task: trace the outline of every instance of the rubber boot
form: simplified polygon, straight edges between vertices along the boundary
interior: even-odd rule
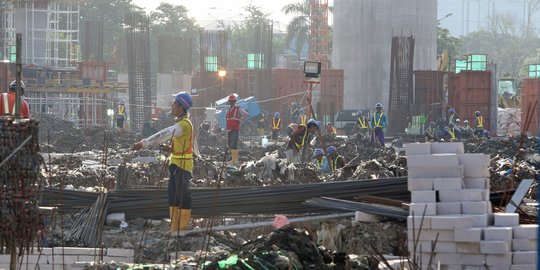
[[[170,226],[170,231],[172,232],[176,232],[179,230],[180,220],[180,209],[176,207],[171,207],[172,209],[171,221]]]
[[[182,230],[188,230],[190,222],[191,210],[192,209],[180,209],[180,218],[179,229]]]
[[[231,163],[234,164],[238,164],[238,150],[236,149],[232,150],[231,149],[231,154],[232,158]]]
[[[174,207],[169,207],[169,218],[171,221],[172,223],[173,215]]]

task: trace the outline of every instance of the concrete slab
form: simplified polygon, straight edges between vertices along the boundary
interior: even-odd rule
[[[501,227],[514,227],[519,225],[519,214],[515,213],[495,213],[494,216],[494,226]]]
[[[434,203],[410,203],[409,205],[408,203],[409,209],[409,211],[410,215],[419,216],[425,215],[426,216],[435,216],[436,214],[436,204]],[[425,214],[424,212],[425,209]]]
[[[461,198],[463,202],[473,202],[488,201],[490,197],[485,195],[488,194],[485,189],[464,189],[460,192],[462,193]]]
[[[484,177],[476,178],[465,177],[464,180],[464,184],[466,189],[484,189],[489,190],[489,179],[488,177]]]
[[[483,233],[484,235],[483,240],[490,241],[511,241],[512,239],[513,231],[512,227],[485,227]]]
[[[418,179],[409,178],[408,181],[408,190],[411,191],[428,191],[433,190],[433,179],[429,178],[416,178]]]
[[[463,229],[467,229],[472,228],[473,223],[473,219],[465,216],[457,215],[450,215],[448,216],[437,216],[431,217],[431,228],[434,230],[448,230]]]
[[[462,202],[462,190],[460,189],[456,189],[452,190],[441,190],[437,191],[438,198],[439,202]]]
[[[433,167],[435,166],[429,167],[425,166],[421,167],[416,167],[408,166],[408,174],[409,178],[463,178],[463,168],[460,164],[459,166],[453,166]]]
[[[407,165],[412,167],[431,166],[437,167],[448,166],[459,166],[457,155],[453,154],[440,154],[438,155],[421,155],[407,156]]]
[[[455,241],[458,242],[462,242],[466,243],[471,242],[479,244],[479,243],[482,239],[483,235],[483,228],[469,228],[465,229],[455,229],[454,234],[455,232]]]
[[[478,228],[482,228],[487,227],[493,225],[493,214],[473,215],[472,215],[466,214],[468,215],[463,215],[465,216],[473,218],[473,227]]]
[[[513,252],[512,255],[512,263],[518,265],[524,265],[533,264],[537,265],[537,255],[538,255],[536,251],[520,251],[518,252]]]
[[[461,205],[462,213],[464,214],[479,215],[486,214],[490,213],[491,206],[490,202],[486,201],[481,201],[483,202],[462,202]]]
[[[436,203],[436,191],[411,191],[411,202],[414,203]]]
[[[523,224],[513,227],[513,238],[518,239],[538,239],[538,224]]]
[[[509,267],[512,263],[512,255],[511,253],[508,253],[504,254],[490,254],[486,255],[486,264],[489,266],[507,266]]]
[[[436,204],[437,209],[437,213],[439,216],[448,215],[459,215],[462,213],[461,208],[461,203],[459,202],[440,202]]]
[[[458,190],[463,188],[463,182],[462,178],[434,178],[433,181],[434,190],[442,191],[443,190]]]
[[[423,155],[427,155],[431,154],[431,148],[430,144],[424,143],[407,143],[409,144],[405,144],[405,150],[406,156]]]
[[[421,216],[417,216],[413,217],[414,216],[408,216],[407,219],[407,228],[410,229],[422,229],[424,230],[431,229],[431,217],[427,216],[422,218]]]
[[[510,252],[510,242],[506,241],[480,241],[480,245],[481,253],[484,254],[506,254]]]
[[[441,143],[432,143],[431,146],[431,153],[434,154],[445,154],[449,153],[460,154],[464,154],[464,147],[463,143],[459,142],[445,142]]]
[[[456,247],[457,253],[472,254],[480,254],[480,243],[473,243],[471,242],[467,243],[463,242],[456,242]]]
[[[512,251],[536,251],[537,249],[537,243],[536,239],[512,239]]]

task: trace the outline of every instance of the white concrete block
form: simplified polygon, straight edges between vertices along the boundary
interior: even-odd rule
[[[519,225],[519,214],[517,213],[495,213],[494,216],[494,226],[501,227],[514,227]]]
[[[472,169],[471,167],[467,167],[470,169],[466,170],[466,172],[464,168],[464,177],[476,178],[483,177],[489,177],[490,175],[489,169],[488,167],[484,167],[476,168]]]
[[[464,189],[463,188],[461,197],[463,202],[473,202],[488,201],[489,197],[485,194],[489,195],[489,194],[488,192],[487,194],[485,189]]]
[[[536,251],[537,249],[537,240],[535,239],[528,239],[522,238],[524,239],[512,239],[512,251]]]
[[[466,189],[484,189],[489,190],[489,179],[488,177],[474,178],[465,177],[464,180],[464,184]]]
[[[461,195],[462,197],[461,189],[457,189],[453,190],[441,190],[437,191],[438,197],[439,202],[462,202],[462,200]]]
[[[479,242],[475,243],[469,242],[470,243],[462,242],[456,242],[456,247],[457,253],[474,254],[480,254],[480,244]]]
[[[125,213],[110,213],[112,214],[108,214],[106,218],[106,223],[107,225],[118,226],[122,223],[121,222],[125,221]]]
[[[408,182],[408,190],[411,191],[428,191],[433,190],[433,179],[429,178],[418,178],[414,179],[409,177]]]
[[[127,249],[111,248],[107,248],[106,251],[106,256],[121,257],[133,257],[134,255],[134,250],[132,249]]]
[[[407,157],[407,165],[412,167],[431,166],[439,167],[444,166],[459,166],[457,155],[453,154],[438,154],[436,155],[416,155]]]
[[[485,261],[485,255],[481,254],[451,254],[439,253],[436,257],[440,262],[442,264],[454,264],[458,262],[464,265],[483,265]]]
[[[409,205],[408,203],[409,209],[409,211],[410,215],[417,216],[423,216],[421,215],[430,216],[435,216],[436,214],[436,204],[434,203],[410,203]]]
[[[476,168],[481,167],[489,167],[490,165],[490,155],[486,154],[478,153],[469,153],[465,154],[458,154],[457,157],[459,161],[460,164],[467,166],[476,167]]]
[[[461,205],[462,213],[465,214],[477,215],[484,214],[488,214],[490,210],[487,210],[491,207],[490,203],[486,201],[481,201],[483,202],[462,202]]]
[[[70,255],[64,254],[63,256],[60,254],[55,254],[54,256],[52,255],[47,255],[47,260],[48,264],[72,264],[78,261],[78,255],[72,254],[74,255]]]
[[[512,227],[485,227],[483,233],[484,235],[483,240],[490,241],[508,241],[508,242],[512,240],[513,231]]]
[[[415,234],[413,238],[413,232],[412,230],[408,230],[408,237],[409,241],[412,239],[417,239],[420,241],[430,241],[435,240],[438,234],[438,241],[454,241],[454,231],[452,230],[419,230],[414,230]]]
[[[504,241],[480,241],[480,245],[481,253],[484,254],[505,254],[509,252],[510,252],[510,242]]]
[[[455,190],[462,189],[463,187],[463,183],[462,178],[434,178],[433,181],[434,189],[439,191],[444,190]]]
[[[426,143],[407,143],[409,144],[405,144],[405,152],[407,156],[422,155],[430,155],[431,153],[431,148],[430,144]]]
[[[510,270],[537,270],[537,265],[533,264],[525,265],[517,265],[513,264],[512,266],[511,264]]]
[[[507,253],[505,254],[490,254],[486,255],[486,264],[490,266],[510,266],[512,263],[512,255],[511,253]]]
[[[375,222],[379,221],[379,216],[363,212],[359,211],[355,211],[355,216],[354,220],[358,222]]]
[[[463,215],[465,216],[473,218],[473,227],[478,228],[483,228],[488,226],[493,225],[493,214],[474,215],[470,215],[466,214],[468,215]]]
[[[436,209],[438,215],[459,215],[462,213],[461,210],[461,203],[459,202],[440,202],[436,204],[437,211]]]
[[[484,266],[477,266],[465,265],[463,268],[463,270],[486,270]]]
[[[54,247],[54,254],[56,255],[60,254],[69,255],[91,255],[98,254],[100,253],[100,249],[89,248],[69,247]]]
[[[436,201],[436,191],[411,191],[411,202],[414,203],[435,203]]]
[[[470,228],[466,229],[455,229],[454,234],[455,232],[455,241],[458,242],[466,242],[464,243],[470,242],[479,243],[482,239],[483,233],[483,229],[481,228]]]
[[[463,168],[460,164],[459,166],[449,166],[437,167],[433,166],[427,167],[429,166],[416,167],[408,166],[408,177],[411,178],[463,178]]]
[[[513,238],[518,239],[538,239],[538,224],[523,224],[513,227]]]
[[[521,251],[517,252],[512,252],[513,256],[512,263],[517,265],[536,264],[537,264],[537,257],[538,255],[536,251]]]
[[[437,241],[437,242],[434,248],[434,252],[441,253],[457,253],[457,251],[456,242],[450,241]]]
[[[424,230],[431,229],[431,217],[428,216],[424,217],[418,216],[412,217],[414,216],[408,216],[407,219],[407,228],[410,229],[422,229]]]
[[[460,154],[464,154],[464,146],[462,142],[444,142],[442,143],[432,143],[431,146],[431,153],[434,154],[442,154],[449,153]]]
[[[434,230],[444,230],[465,229],[472,228],[473,223],[473,219],[465,216],[457,215],[453,215],[449,216],[437,216],[431,217],[431,228]]]

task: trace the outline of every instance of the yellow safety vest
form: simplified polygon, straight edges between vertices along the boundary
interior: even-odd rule
[[[367,128],[367,126],[365,122],[365,119],[362,117],[358,117],[358,120],[361,128]]]
[[[193,170],[193,127],[191,122],[187,116],[185,116],[180,119],[175,123],[181,128],[182,132],[182,136],[174,136],[172,140],[172,150],[170,156],[170,160],[169,164],[173,164],[177,166],[182,169],[191,173]]]
[[[306,126],[307,126],[306,122],[307,120],[307,116],[305,115],[300,115],[300,119],[299,123],[300,121],[299,125]]]
[[[483,118],[482,116],[478,116],[477,119],[477,128],[483,128]]]
[[[338,158],[342,157],[339,155],[337,156],[336,157],[336,158],[332,160],[330,164],[332,172],[333,171],[337,170],[336,169],[337,163]]]
[[[377,113],[375,113],[373,117],[374,119],[374,127],[383,127],[380,124],[382,117],[385,114],[381,112],[381,114],[380,114],[377,122]]]
[[[125,106],[123,105],[118,105],[118,111],[117,115],[122,116],[126,115],[125,114]]]
[[[276,118],[272,118],[273,130],[279,130],[281,124],[281,120],[282,119],[278,118],[276,123]]]
[[[297,149],[301,149],[304,146],[305,142],[308,132],[307,128],[306,130],[305,128],[304,134],[300,143],[294,142]]]
[[[455,135],[455,131],[454,129],[450,129],[449,127],[448,131],[451,137],[451,139],[452,141],[456,139]]]

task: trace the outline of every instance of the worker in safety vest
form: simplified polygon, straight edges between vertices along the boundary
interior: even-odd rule
[[[279,112],[275,112],[271,122],[271,136],[272,140],[276,143],[278,142],[279,134],[281,130],[282,126],[280,115],[280,113]]]
[[[382,107],[381,103],[377,103],[375,107],[376,107],[376,112],[371,115],[370,124],[370,128],[374,129],[374,133],[372,135],[372,140],[374,143],[376,139],[377,140],[383,148],[385,145],[384,135],[384,131],[383,129],[387,127],[387,118],[382,109]]]
[[[457,134],[456,132],[454,123],[450,123],[447,127],[444,128],[445,132],[445,140],[448,141],[453,142],[457,140]]]
[[[324,153],[323,149],[317,148],[318,149],[314,149],[313,155],[314,159],[312,162],[317,168],[317,169],[321,170],[321,172],[325,173],[329,173],[330,171],[330,169],[327,157],[324,154]]]
[[[369,133],[368,121],[364,115],[362,111],[358,111],[357,114],[356,124],[355,128],[360,132],[357,134],[363,138],[367,138]]]
[[[125,101],[122,99],[117,106],[116,114],[117,128],[119,131],[123,131],[124,127],[124,123],[126,119],[126,112]]]
[[[456,114],[456,112],[454,108],[450,108],[448,111],[449,116],[448,117],[448,124],[452,123],[456,124],[456,121],[458,118]]]
[[[168,201],[170,213],[171,225],[170,223],[171,232],[177,232],[188,229],[191,214],[192,202],[189,184],[192,177],[193,165],[193,127],[189,117],[188,110],[192,107],[193,103],[191,95],[186,92],[180,92],[174,95],[174,101],[171,107],[171,114],[176,115],[175,124],[160,131],[153,135],[134,144],[132,148],[134,151],[163,143],[172,138],[171,147],[171,153],[169,157],[169,164]]]
[[[345,161],[344,157],[338,154],[337,151],[336,147],[330,145],[327,149],[327,154],[331,171],[334,171],[341,168],[345,167]]]
[[[299,109],[299,114],[297,123],[299,124],[297,125],[301,125],[306,126],[307,122],[307,115],[305,113],[304,109],[300,108],[302,109]]]
[[[474,135],[478,137],[482,137],[484,132],[484,120],[479,110],[474,113],[475,116],[474,121]]]
[[[231,151],[231,164],[238,164],[238,141],[241,123],[248,117],[248,113],[236,104],[237,99],[237,95],[234,93],[228,96],[229,107],[230,106],[226,114],[227,135],[228,139],[228,146]]]
[[[0,96],[0,114],[5,115],[10,115],[15,116],[15,111],[16,89],[16,81],[12,81],[9,87],[8,93],[3,93]],[[21,88],[21,95],[20,114],[21,118],[30,118],[29,111],[29,106],[26,100],[23,99],[25,85],[23,81],[21,81],[20,90]]]
[[[319,124],[315,119],[310,119],[305,126],[301,125],[297,126],[295,131],[290,135],[288,144],[287,145],[287,149],[285,152],[287,156],[287,161],[290,163],[299,163],[301,162],[300,158],[300,154],[306,144],[309,143],[309,134],[313,134],[317,132],[319,128]]]
[[[429,123],[429,127],[426,129],[425,134],[425,142],[433,142],[438,141],[438,132],[436,127],[436,123],[432,121],[432,122]]]

